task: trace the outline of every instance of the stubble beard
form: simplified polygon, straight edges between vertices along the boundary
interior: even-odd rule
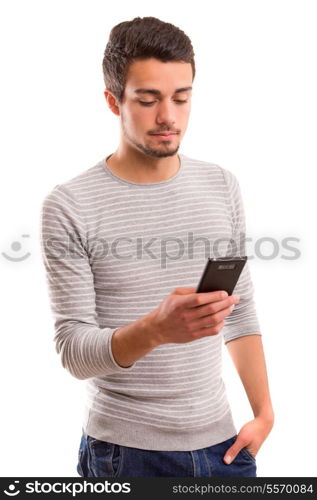
[[[160,158],[169,157],[174,155],[178,152],[180,145],[179,143],[175,148],[167,150],[157,149],[147,146],[137,142],[132,138],[131,138],[127,132],[125,125],[124,117],[122,115],[122,129],[125,136],[137,149],[141,151],[145,154],[155,158]]]

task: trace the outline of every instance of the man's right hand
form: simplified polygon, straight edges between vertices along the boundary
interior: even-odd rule
[[[196,287],[180,287],[175,289],[172,293],[166,296],[158,307],[150,313],[151,330],[156,337],[158,344],[173,343],[184,343],[193,341],[202,337],[219,334],[224,325],[224,320],[232,311],[233,305],[238,303],[241,298],[237,295],[228,296],[227,292],[223,291],[196,293]]]
[[[119,365],[124,368],[132,365],[136,361],[161,344],[174,343],[186,343],[207,336],[219,334],[224,325],[224,320],[231,312],[231,306],[239,301],[239,296],[229,296],[225,291],[225,297],[222,297],[222,291],[206,293],[195,293],[196,287],[181,287],[176,289],[164,298],[160,305],[149,313],[133,322],[116,329],[112,336],[111,343],[112,354]]]

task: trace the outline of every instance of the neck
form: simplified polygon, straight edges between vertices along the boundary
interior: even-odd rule
[[[111,171],[123,179],[134,182],[143,183],[159,182],[162,181],[167,180],[176,174],[180,166],[180,160],[177,154],[167,157],[161,158],[157,158],[146,155],[135,150],[125,151],[118,148],[116,152],[111,155],[107,160],[107,164]]]

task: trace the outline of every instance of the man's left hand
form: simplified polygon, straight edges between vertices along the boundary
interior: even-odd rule
[[[239,432],[235,441],[229,449],[225,452],[224,459],[225,463],[229,464],[233,461],[243,447],[246,447],[255,457],[262,444],[270,432],[273,426],[273,422],[263,417],[258,416],[244,425]]]

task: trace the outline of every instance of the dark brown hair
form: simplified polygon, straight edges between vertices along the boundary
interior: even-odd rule
[[[182,30],[170,23],[164,22],[154,17],[137,17],[130,21],[121,22],[112,28],[104,54],[102,66],[106,88],[121,102],[123,98],[127,72],[130,64],[134,61],[153,57],[163,62],[174,61],[181,61],[190,63],[192,67],[193,79],[194,81],[195,71],[194,52],[190,39]]]

